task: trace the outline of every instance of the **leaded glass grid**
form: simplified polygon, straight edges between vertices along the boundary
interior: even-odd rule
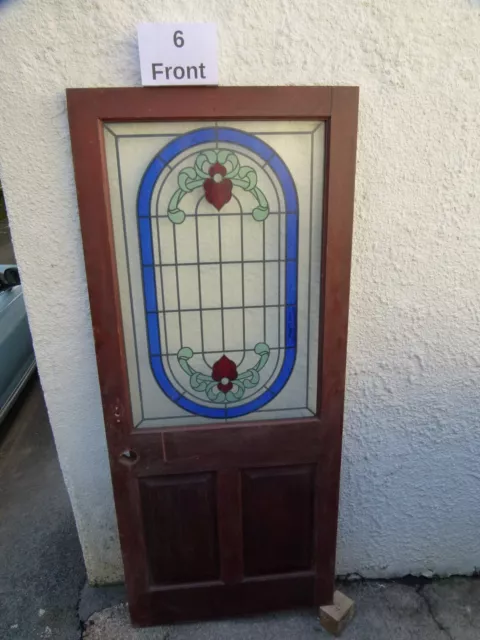
[[[209,421],[301,417],[315,414],[323,164],[323,125],[318,123],[258,123],[123,123],[105,125],[105,140],[130,387],[136,424],[143,426],[171,426]]]

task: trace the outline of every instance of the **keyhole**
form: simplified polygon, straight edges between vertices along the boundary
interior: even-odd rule
[[[138,455],[135,450],[129,449],[127,450],[126,450],[120,454],[119,461],[123,464],[130,466],[134,464],[138,461]]]

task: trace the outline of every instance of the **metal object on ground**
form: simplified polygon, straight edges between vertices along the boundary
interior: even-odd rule
[[[33,372],[36,364],[24,301],[22,287],[19,280],[18,271],[14,265],[0,265],[0,423],[2,421],[10,409]]]

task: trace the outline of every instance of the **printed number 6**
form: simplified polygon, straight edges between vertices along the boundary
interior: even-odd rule
[[[173,38],[174,45],[179,48],[183,47],[184,43],[183,32],[179,30],[174,33]]]

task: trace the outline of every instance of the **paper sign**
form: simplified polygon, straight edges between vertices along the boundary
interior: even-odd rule
[[[216,25],[212,23],[146,23],[138,25],[138,37],[142,83],[144,86],[161,85],[198,85],[202,84],[213,85],[218,84],[217,43]]]

